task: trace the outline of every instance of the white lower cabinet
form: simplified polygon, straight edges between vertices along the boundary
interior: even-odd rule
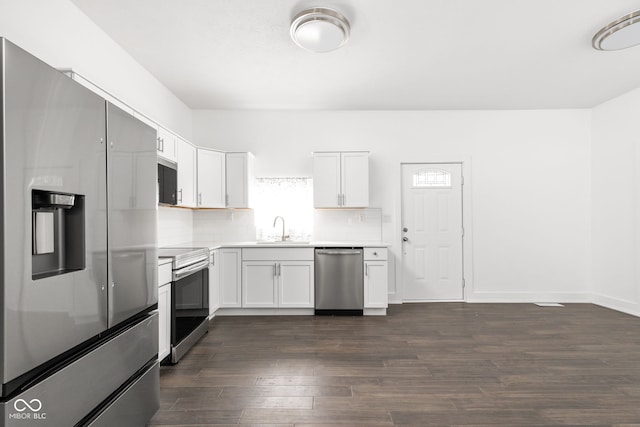
[[[364,308],[386,308],[388,305],[387,279],[388,273],[387,261],[365,261],[364,294]]]
[[[218,263],[219,293],[219,307],[242,307],[241,290],[241,259],[242,249],[222,248],[217,250],[218,254],[216,261]]]
[[[220,306],[220,273],[219,262],[220,250],[212,250],[210,253],[209,278],[209,302],[208,300],[209,308],[209,317],[212,317],[216,311]]]
[[[159,287],[158,292],[159,331],[159,341],[158,360],[161,360],[170,354],[171,330],[171,283],[167,283]]]
[[[313,261],[283,261],[279,263],[279,272],[278,307],[304,308],[314,308],[314,265]]]
[[[309,248],[266,248],[264,249],[247,249],[243,250],[242,287],[242,306],[246,308],[314,308],[314,272],[313,249]]]
[[[388,308],[388,273],[387,248],[365,248],[364,253],[364,308]]]
[[[171,295],[172,265],[170,262],[159,265],[158,270],[158,303],[159,325],[159,339],[158,360],[161,360],[170,354],[171,330]]]
[[[277,292],[277,263],[270,261],[248,261],[243,262],[242,281],[242,306],[248,308],[252,307],[256,308],[273,307],[278,307]]]
[[[268,309],[313,309],[315,305],[314,266],[314,248],[310,247],[264,248],[246,247],[242,249],[223,248],[212,251],[210,271],[210,316],[219,308]],[[365,314],[374,315],[384,315],[388,306],[388,273],[387,248],[364,247],[364,304]],[[242,310],[228,311],[223,310],[219,313],[242,313]]]

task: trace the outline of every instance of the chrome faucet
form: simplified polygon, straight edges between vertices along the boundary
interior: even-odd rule
[[[276,216],[274,220],[273,226],[274,228],[279,217],[282,221],[282,228],[281,241],[284,241],[288,239],[290,237],[287,235],[285,235],[285,221],[283,217],[281,216]]]

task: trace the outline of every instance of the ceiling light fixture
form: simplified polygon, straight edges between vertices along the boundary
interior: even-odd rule
[[[596,33],[592,40],[592,44],[595,49],[602,50],[618,50],[628,48],[640,44],[640,25],[636,25],[640,22],[640,10],[630,13],[616,20],[604,27]]]
[[[295,16],[291,24],[290,33],[293,40],[297,45],[309,51],[319,53],[332,51],[341,47],[348,41],[350,33],[350,25],[347,19],[343,15],[332,9],[320,7],[314,7],[302,11]]]

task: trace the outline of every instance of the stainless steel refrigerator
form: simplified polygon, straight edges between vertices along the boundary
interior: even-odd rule
[[[146,424],[159,407],[157,293],[157,246],[156,131],[13,44],[0,38],[2,62],[0,180],[0,286],[1,323],[0,328],[0,374],[2,378],[2,426],[138,426]]]

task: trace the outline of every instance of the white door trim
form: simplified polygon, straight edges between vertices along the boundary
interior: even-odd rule
[[[465,286],[463,290],[463,301],[467,301],[472,298],[474,292],[473,267],[473,223],[472,219],[473,215],[472,202],[472,178],[471,157],[466,157],[451,159],[443,158],[431,159],[427,161],[420,161],[400,162],[397,171],[398,182],[397,186],[398,190],[396,200],[396,227],[394,235],[394,244],[398,249],[401,258],[398,262],[398,267],[395,272],[396,286],[395,292],[390,293],[390,302],[395,303],[403,303],[403,291],[404,285],[403,281],[402,238],[402,208],[403,204],[402,195],[402,166],[414,164],[432,164],[453,163],[462,165],[463,184],[462,193],[462,211],[464,232],[462,246],[463,244],[463,277],[465,282]]]

